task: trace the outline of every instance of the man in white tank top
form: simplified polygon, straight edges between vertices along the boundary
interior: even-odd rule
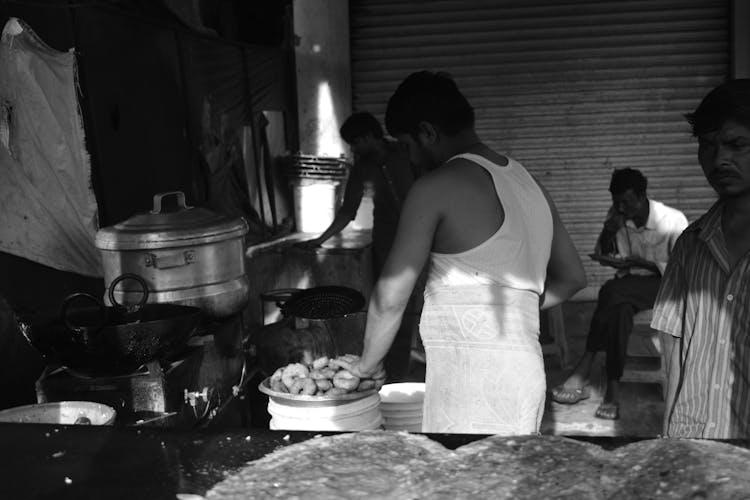
[[[561,303],[585,286],[585,276],[578,254],[557,213],[553,201],[519,163],[483,145],[474,129],[474,111],[448,74],[424,71],[412,74],[401,83],[387,105],[386,124],[389,133],[409,147],[412,162],[426,173],[414,183],[405,201],[394,244],[370,299],[363,352],[360,360],[345,367],[364,377],[377,372],[392,342],[412,290],[425,263],[431,263],[420,328],[427,359],[426,387],[422,431],[436,432],[526,434],[538,432],[545,396],[544,366],[538,341],[538,311]]]

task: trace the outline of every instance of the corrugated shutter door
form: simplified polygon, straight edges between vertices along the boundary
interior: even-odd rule
[[[709,89],[729,75],[728,2],[712,0],[676,1],[490,1],[468,0],[421,1],[393,0],[356,0],[351,3],[353,109],[368,110],[382,118],[388,98],[405,75],[421,69],[449,71],[476,109],[478,134],[487,144],[518,159],[544,184],[553,197],[586,267],[590,286],[596,287],[612,276],[613,271],[590,261],[586,254],[591,252],[611,199],[607,188],[613,168],[638,167],[649,179],[649,196],[683,211],[691,222],[715,200],[696,162],[696,145],[682,114],[692,110]]]

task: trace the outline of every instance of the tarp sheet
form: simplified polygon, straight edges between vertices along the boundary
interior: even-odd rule
[[[103,274],[99,253],[93,243],[97,227],[97,205],[92,187],[89,157],[85,147],[83,126],[76,93],[76,65],[74,51],[60,52],[49,47],[21,20],[12,17],[3,28],[0,49],[0,250],[56,269],[97,277]]]

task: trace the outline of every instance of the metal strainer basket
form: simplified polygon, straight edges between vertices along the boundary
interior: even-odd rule
[[[342,317],[352,313],[361,312],[365,305],[365,298],[359,291],[351,288],[339,286],[322,286],[302,290],[293,294],[281,307],[282,313],[286,316],[309,319],[326,319]]]

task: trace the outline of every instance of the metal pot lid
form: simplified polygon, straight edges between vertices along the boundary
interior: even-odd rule
[[[178,246],[198,245],[222,241],[244,236],[250,230],[245,220],[241,218],[232,218],[218,214],[205,208],[186,206],[184,193],[179,191],[155,194],[154,199],[154,208],[149,212],[138,214],[120,223],[100,229],[96,234],[95,243],[97,248],[103,250],[128,250],[170,248]],[[172,211],[163,211],[162,206],[162,198],[174,195],[177,199],[177,209]]]

